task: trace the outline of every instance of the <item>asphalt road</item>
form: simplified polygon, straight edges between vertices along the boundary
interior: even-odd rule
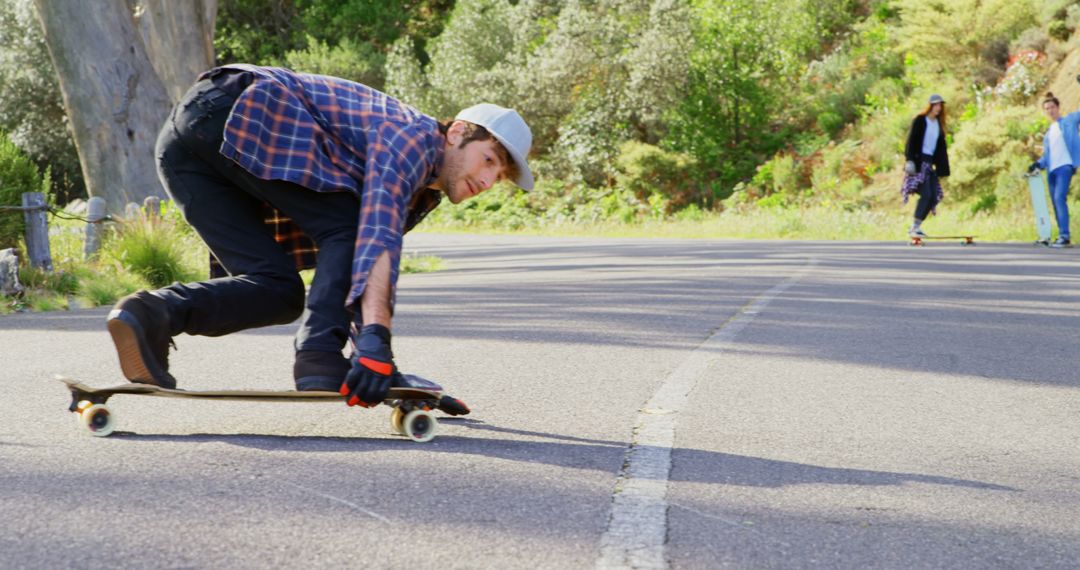
[[[1076,568],[1080,557],[1080,251],[1004,245],[802,242],[561,239],[422,234],[408,237],[407,249],[445,258],[446,270],[400,278],[394,346],[400,368],[438,380],[475,410],[464,419],[444,418],[436,441],[420,445],[390,433],[388,409],[348,409],[344,404],[211,402],[118,396],[110,402],[120,430],[108,438],[89,437],[66,410],[70,398],[52,374],[66,374],[103,387],[121,379],[104,326],[106,309],[0,316],[0,568],[256,568],[335,567],[416,568]],[[179,337],[172,368],[182,388],[291,388],[292,326],[278,326],[217,338]]]

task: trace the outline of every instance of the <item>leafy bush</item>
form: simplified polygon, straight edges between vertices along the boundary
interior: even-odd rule
[[[616,162],[619,173],[617,177],[617,185],[632,192],[640,199],[647,200],[651,195],[658,194],[669,200],[669,207],[676,211],[691,204],[711,205],[711,196],[702,196],[702,186],[695,180],[696,160],[687,155],[663,150],[658,147],[638,142],[630,141],[621,145],[619,157]]]
[[[48,173],[42,178],[37,167],[4,133],[0,132],[0,206],[22,206],[22,193],[31,192],[42,192],[49,196],[49,180]],[[16,247],[24,234],[24,215],[22,211],[10,211],[0,211],[0,249]]]
[[[385,77],[383,71],[385,56],[378,52],[370,43],[359,43],[346,39],[333,47],[315,38],[309,36],[307,49],[286,52],[285,57],[286,66],[297,71],[339,77],[364,84],[380,90],[384,88]]]
[[[1017,164],[1030,164],[1034,150],[1038,147],[1036,137],[1042,130],[1044,122],[1035,107],[1002,107],[990,107],[979,116],[979,120],[967,122],[961,125],[956,134],[956,142],[950,149],[951,176],[947,191],[954,193],[953,199],[964,200],[989,188],[997,188],[999,184],[1008,187],[1016,185],[1016,176],[1020,171]]]
[[[1017,53],[1025,51],[1029,51],[1045,52],[1049,41],[1047,34],[1039,27],[1032,27],[1020,34],[1017,39],[1010,44],[1010,53]]]
[[[0,131],[7,132],[13,142],[43,170],[51,170],[50,189],[62,204],[77,198],[85,198],[86,190],[78,155],[71,135],[68,129],[66,115],[57,78],[32,3],[24,0],[0,0]]]
[[[973,216],[981,212],[991,213],[996,209],[998,202],[997,195],[992,192],[988,192],[980,195],[971,206],[970,210]]]
[[[900,11],[901,20],[897,31],[901,48],[913,56],[925,70],[955,77],[964,82],[977,80],[987,67],[994,68],[996,59],[1001,51],[999,45],[1006,45],[1023,31],[1037,24],[1035,2],[1012,0],[953,0],[943,3],[938,0],[898,0],[896,4]]]
[[[800,165],[795,156],[789,153],[781,152],[760,166],[749,184],[743,186],[742,191],[751,193],[749,197],[756,199],[775,194],[795,195],[810,184],[805,178]]]
[[[1050,37],[1062,42],[1067,41],[1071,35],[1072,31],[1064,20],[1053,20],[1048,26],[1047,31]]]

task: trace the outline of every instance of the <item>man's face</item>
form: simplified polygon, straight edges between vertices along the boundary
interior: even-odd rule
[[[452,126],[447,136],[447,146],[444,157],[443,167],[439,177],[443,189],[451,203],[457,204],[491,188],[494,184],[505,176],[506,167],[496,150],[496,139],[470,141],[465,147],[460,147],[460,130]]]
[[[1052,101],[1048,101],[1043,104],[1044,110],[1047,116],[1052,120],[1056,120],[1060,117],[1060,113],[1059,106]]]

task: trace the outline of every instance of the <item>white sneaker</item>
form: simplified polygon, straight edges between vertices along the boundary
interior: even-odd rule
[[[919,228],[913,228],[909,230],[908,235],[913,238],[915,237],[924,238],[928,236]]]

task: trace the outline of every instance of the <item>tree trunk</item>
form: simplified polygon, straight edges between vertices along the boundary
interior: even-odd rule
[[[34,0],[47,44],[58,77],[67,114],[72,127],[89,195],[104,197],[111,212],[122,212],[127,202],[141,203],[146,196],[165,196],[157,176],[153,151],[157,135],[171,108],[171,104],[190,84],[196,74],[212,64],[212,32],[218,0],[159,0],[94,2],[92,7],[83,0]]]
[[[214,66],[214,55],[213,42],[218,0],[128,0],[149,58],[159,78],[163,81],[171,102],[175,105],[200,73]]]
[[[740,94],[737,88],[733,95],[734,113],[734,143],[737,148],[741,142],[741,131],[740,102],[739,100]],[[738,77],[739,57],[738,46],[733,46],[732,51],[732,55],[733,67],[735,71],[735,77]]]

